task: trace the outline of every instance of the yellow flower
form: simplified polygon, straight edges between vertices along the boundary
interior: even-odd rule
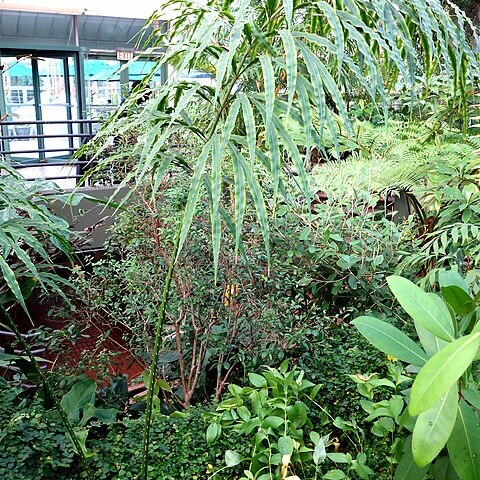
[[[387,355],[387,360],[393,363],[394,361],[395,363],[398,359],[395,357],[391,355]]]

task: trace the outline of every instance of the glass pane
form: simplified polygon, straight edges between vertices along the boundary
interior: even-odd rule
[[[65,122],[68,120],[68,110],[71,106],[67,101],[67,94],[65,84],[64,60],[59,58],[43,58],[38,61],[40,92],[40,101],[42,120],[49,122],[56,122],[60,121]],[[68,149],[70,146],[69,138],[65,136],[69,133],[69,128],[67,123],[55,124],[47,124],[43,126],[43,132],[46,137],[44,140],[45,158],[58,157],[69,157],[71,153]]]
[[[38,142],[36,138],[32,139],[28,137],[37,133],[35,124],[14,124],[16,122],[36,121],[32,65],[30,58],[24,58],[19,60],[15,57],[2,57],[2,63],[4,66],[2,77],[5,96],[6,112],[7,116],[6,120],[13,123],[4,130],[4,134],[10,137],[7,141],[3,141],[2,150],[8,150],[12,152],[11,159],[15,161],[19,161],[25,158],[34,159],[39,159],[38,154],[28,153],[29,151],[38,149]]]
[[[140,81],[154,69],[156,65],[156,62],[144,60],[138,60],[128,67],[129,74],[130,86],[131,88],[133,81]],[[149,82],[150,87],[153,88],[161,85],[161,70],[157,68],[154,75]]]
[[[120,74],[117,72],[120,67],[120,62],[116,60],[109,60],[94,58],[90,58],[85,61],[84,66],[87,96],[86,101],[88,114],[92,118],[99,118],[107,115],[114,111],[120,105],[122,98],[121,93]]]

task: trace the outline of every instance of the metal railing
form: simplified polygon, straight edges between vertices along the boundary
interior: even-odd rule
[[[75,183],[83,177],[87,166],[91,163],[91,158],[73,158],[73,154],[85,143],[95,135],[98,120],[86,119],[76,120],[0,121],[0,156],[4,156],[14,169],[25,170],[25,176],[29,181],[35,178],[29,178],[27,169],[39,167],[48,167],[43,169],[44,173],[50,170],[51,174],[41,175],[48,180],[75,179]],[[60,174],[61,167],[69,167],[71,173],[65,174]],[[27,142],[31,145],[23,146],[22,142]]]

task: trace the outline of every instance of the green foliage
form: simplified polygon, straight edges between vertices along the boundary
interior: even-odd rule
[[[353,123],[354,133],[349,135],[340,125],[338,136],[338,149],[342,160],[338,159],[335,146],[327,135],[325,141],[329,156],[339,160],[316,166],[312,173],[312,189],[336,196],[351,196],[354,191],[369,191],[373,193],[398,192],[405,190],[422,197],[422,203],[430,204],[435,199],[435,206],[446,196],[451,199],[451,187],[475,181],[470,172],[476,168],[480,143],[477,137],[463,135],[461,131],[448,127],[434,118],[424,122],[392,120],[374,123],[366,121]],[[425,180],[429,180],[429,186],[425,189]]]
[[[0,169],[5,173],[0,176],[0,243],[1,247],[0,264],[2,279],[0,286],[0,301],[4,304],[13,300],[19,302],[26,312],[25,300],[37,283],[44,289],[61,293],[60,285],[65,282],[60,276],[52,273],[51,247],[54,247],[67,255],[70,251],[70,236],[68,222],[51,212],[50,202],[60,195],[45,196],[44,191],[48,189],[58,192],[58,188],[52,183],[39,180],[29,183],[0,158]]]
[[[288,360],[285,360],[278,369],[270,368],[261,374],[252,373],[248,374],[250,386],[240,387],[231,383],[229,387],[229,395],[218,406],[216,412],[205,415],[211,422],[207,430],[206,436],[208,443],[215,443],[221,436],[223,431],[234,431],[249,438],[250,444],[249,454],[243,458],[235,452],[226,451],[226,466],[220,470],[228,469],[233,465],[243,465],[243,475],[240,480],[256,479],[263,480],[304,478],[306,480],[321,478],[328,479],[350,479],[350,472],[362,479],[368,480],[374,473],[366,464],[367,456],[361,451],[355,458],[349,453],[327,452],[327,448],[335,443],[337,439],[331,440],[329,434],[322,436],[313,430],[311,405],[321,388],[321,384],[316,386],[304,378],[304,372],[293,369],[288,371]],[[328,470],[324,463],[329,461],[338,468]],[[342,427],[348,430],[347,421]]]
[[[28,480],[32,479],[53,480],[59,478],[71,479],[80,478],[77,474],[77,460],[71,445],[71,441],[65,436],[64,427],[57,411],[51,410],[47,413],[39,402],[33,402],[26,400],[18,402],[18,392],[9,388],[1,388],[0,393],[0,422],[2,426],[0,437],[0,475],[3,480]]]
[[[216,413],[207,416],[211,423],[207,431],[207,439],[211,444],[219,438],[223,430],[233,430],[250,438],[250,452],[247,458],[237,461],[245,463],[242,480],[257,478],[284,478],[299,475],[305,476],[310,471],[315,470],[326,459],[326,447],[328,443],[328,436],[321,437],[318,433],[311,431],[312,424],[308,417],[308,394],[314,399],[319,387],[304,379],[304,372],[288,369],[288,360],[282,363],[279,369],[270,368],[261,374],[252,373],[248,374],[250,386],[241,387],[233,384],[228,386],[229,394],[219,405]]]
[[[445,73],[454,86],[453,93],[465,111],[467,78],[476,74],[477,59],[463,31],[466,20],[461,12],[455,12],[455,21],[445,12],[438,0],[428,3],[416,0],[384,5],[375,2],[349,1],[336,2],[335,9],[326,3],[259,3],[245,0],[239,4],[212,2],[203,7],[173,0],[164,7],[176,7],[179,13],[166,31],[157,28],[149,39],[157,46],[169,45],[156,67],[172,62],[181,72],[204,66],[215,75],[215,88],[180,81],[168,83],[160,88],[155,97],[138,113],[131,108],[145,93],[140,90],[129,98],[97,137],[98,152],[101,156],[111,134],[119,135],[149,124],[133,152],[140,157],[120,185],[134,181],[137,186],[152,174],[157,175],[156,190],[171,162],[180,162],[193,173],[180,236],[180,252],[192,222],[203,183],[207,186],[211,200],[210,212],[212,228],[214,265],[218,264],[221,219],[229,224],[238,239],[241,235],[244,207],[241,199],[249,191],[268,251],[268,229],[264,195],[258,180],[265,174],[272,179],[274,204],[278,193],[284,194],[284,166],[298,175],[299,185],[306,198],[310,198],[305,163],[309,163],[310,147],[323,148],[323,134],[328,131],[336,144],[338,118],[348,133],[353,133],[348,106],[350,96],[363,97],[373,105],[382,105],[386,116],[386,87],[399,81],[410,88],[419,76],[428,79],[434,74]],[[219,205],[224,188],[222,175],[232,169],[236,187],[236,218],[228,220]],[[300,122],[307,140],[305,162],[286,126],[290,120]],[[179,133],[188,132],[200,140],[193,156],[187,156],[174,140]],[[202,104],[204,122],[200,126],[187,110],[193,99]],[[111,161],[107,158],[100,162],[100,169]],[[160,12],[151,17],[152,22],[161,17]]]
[[[354,312],[372,308],[385,310],[388,299],[383,290],[388,275],[396,271],[402,251],[411,248],[411,232],[409,223],[396,223],[388,219],[383,200],[379,196],[365,192],[357,192],[351,198],[331,196],[325,201],[315,204],[312,214],[305,215],[283,206],[279,207],[272,231],[272,274],[282,278],[282,285],[289,285],[307,319],[326,312],[329,316],[342,312],[346,319]]]
[[[54,410],[47,410],[37,401],[19,401],[18,391],[8,388],[0,390],[0,422],[2,429],[0,436],[0,476],[6,480],[71,480],[83,478],[78,469],[78,459],[64,433],[59,414]],[[202,480],[223,464],[225,450],[234,449],[244,455],[248,452],[236,434],[225,435],[215,446],[207,445],[205,438],[204,407],[188,409],[184,415],[173,418],[159,416],[153,422],[151,439],[152,463],[149,478],[161,480],[175,480],[182,478]],[[123,480],[137,478],[141,459],[138,446],[141,442],[143,419],[125,419],[106,426],[101,426],[96,422],[90,425],[88,438],[86,442],[90,465],[95,479],[104,480],[118,479]],[[231,475],[216,475],[215,480],[231,480]]]
[[[362,334],[378,348],[388,354],[410,362],[421,367],[416,375],[408,397],[408,407],[402,415],[403,419],[393,417],[401,427],[414,422],[411,450],[416,465],[422,470],[430,465],[447,445],[451,465],[461,479],[476,478],[478,447],[464,448],[478,429],[478,405],[475,401],[470,404],[461,399],[463,390],[477,391],[478,373],[475,363],[480,346],[480,336],[477,318],[477,301],[468,294],[468,286],[458,274],[448,271],[439,276],[439,281],[444,299],[433,293],[427,293],[409,281],[400,277],[389,277],[389,286],[402,307],[412,319],[423,349],[422,358],[418,361],[419,347],[403,334],[386,323],[373,318],[363,317],[353,321]],[[385,418],[385,411],[372,404],[374,417]],[[403,400],[399,401],[399,415],[404,404]],[[393,432],[394,425],[391,420],[389,431]],[[401,461],[397,469],[404,469]]]

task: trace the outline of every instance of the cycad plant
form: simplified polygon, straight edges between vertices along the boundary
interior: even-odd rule
[[[264,240],[267,257],[269,252],[268,212],[273,211],[280,195],[290,202],[300,197],[307,212],[311,196],[308,179],[310,153],[313,147],[322,149],[324,135],[328,132],[335,146],[339,124],[348,135],[353,130],[349,110],[360,97],[388,118],[388,93],[400,85],[410,89],[420,77],[427,82],[432,75],[442,74],[452,82],[452,101],[462,116],[466,112],[468,83],[474,80],[479,64],[464,31],[473,27],[458,9],[453,19],[445,12],[439,0],[347,0],[325,1],[267,0],[209,1],[205,4],[173,0],[164,7],[177,13],[167,29],[158,27],[148,41],[152,52],[161,55],[156,68],[164,64],[174,65],[179,73],[201,68],[210,72],[216,81],[214,87],[172,80],[157,90],[145,106],[136,107],[146,93],[137,88],[99,134],[94,146],[100,159],[112,136],[119,137],[134,129],[142,133],[133,151],[139,158],[119,187],[129,184],[135,186],[153,177],[153,196],[172,163],[180,164],[192,173],[188,199],[173,250],[172,260],[164,285],[163,303],[158,313],[157,335],[152,361],[151,378],[156,378],[157,357],[174,263],[183,245],[193,220],[199,195],[206,193],[210,198],[213,258],[216,270],[221,249],[220,241],[223,224],[235,236],[237,248],[241,247],[242,227],[247,200],[253,203]],[[153,387],[148,396],[141,479],[147,479],[149,430],[152,411]],[[305,143],[300,149],[287,128],[290,121],[296,121],[304,131]],[[193,102],[203,112],[201,124],[187,113]],[[103,168],[118,160],[120,153],[101,160],[98,168]],[[150,22],[153,26],[164,14],[160,11],[151,16]],[[189,138],[188,149],[178,142],[178,138]],[[267,199],[263,187],[268,184],[270,193]]]

